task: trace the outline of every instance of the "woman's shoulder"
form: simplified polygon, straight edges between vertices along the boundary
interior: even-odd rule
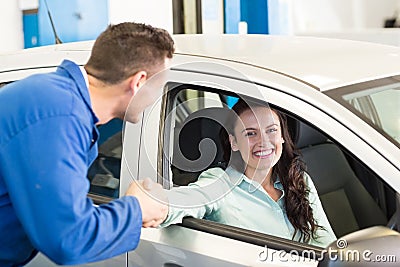
[[[303,176],[305,184],[309,187],[311,187],[309,188],[315,187],[314,183],[311,176],[306,172],[304,170]]]
[[[313,183],[312,180],[311,176],[305,171],[303,173],[304,182],[305,180],[306,184],[311,183]]]
[[[317,193],[316,188],[313,181],[311,176],[306,172],[303,173],[304,181],[306,185],[309,189],[311,193]]]

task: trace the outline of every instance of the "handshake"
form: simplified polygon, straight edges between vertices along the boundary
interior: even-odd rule
[[[168,199],[166,193],[160,184],[155,183],[148,178],[138,181],[132,182],[127,191],[125,195],[128,196],[133,196],[137,198],[139,202],[141,208],[142,214],[142,226],[146,228],[151,227],[158,227],[167,217],[169,209],[168,206]]]

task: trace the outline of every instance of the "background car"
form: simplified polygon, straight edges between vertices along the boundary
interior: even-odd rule
[[[131,124],[116,120],[107,125],[99,126],[103,138],[99,144],[99,156],[87,175],[91,185],[90,197],[98,204],[120,197],[132,180],[150,177],[167,189],[195,181],[202,170],[216,166],[225,167],[217,134],[224,122],[223,110],[230,107],[234,98],[241,97],[267,103],[285,113],[289,119],[290,132],[308,167],[308,172],[316,186],[325,211],[338,238],[329,248],[344,251],[355,249],[360,253],[367,250],[372,252],[368,259],[362,258],[360,266],[385,260],[385,266],[400,260],[398,225],[399,220],[400,160],[400,48],[361,42],[318,38],[249,35],[176,35],[177,50],[171,69],[166,72],[159,86],[162,92],[154,105],[146,109],[139,124]],[[85,265],[90,266],[313,266],[338,262],[327,256],[326,249],[244,229],[221,224],[202,219],[186,218],[181,224],[159,229],[143,229],[140,244],[136,250],[109,260]],[[92,42],[83,42],[38,48],[0,57],[0,83],[5,84],[34,73],[51,71],[66,57],[84,65],[89,55]],[[27,266],[53,265],[42,254]],[[103,182],[99,173],[118,180],[118,186]]]

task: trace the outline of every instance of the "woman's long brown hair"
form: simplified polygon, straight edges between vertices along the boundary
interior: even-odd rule
[[[313,212],[308,199],[309,189],[305,183],[304,177],[305,169],[305,164],[301,159],[300,154],[296,149],[288,130],[287,120],[285,115],[279,111],[264,104],[251,102],[240,99],[232,108],[234,112],[228,122],[226,131],[221,132],[221,137],[224,144],[224,158],[229,165],[243,173],[245,169],[245,165],[239,151],[233,153],[228,138],[228,134],[234,135],[233,129],[237,122],[238,118],[244,111],[257,107],[266,107],[277,114],[280,122],[282,135],[284,140],[281,157],[273,168],[272,175],[273,179],[279,178],[285,193],[285,205],[287,216],[295,230],[292,239],[300,232],[300,237],[298,241],[303,242],[309,242],[311,238],[317,238],[316,234],[316,230],[321,227],[316,222],[313,216]]]

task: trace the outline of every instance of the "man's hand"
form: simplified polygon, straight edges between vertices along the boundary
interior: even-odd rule
[[[168,214],[168,202],[166,194],[160,184],[154,183],[148,178],[144,179],[146,180],[132,182],[127,191],[125,195],[133,196],[137,198],[139,202],[142,211],[142,215],[143,227],[156,227],[160,225],[166,218]]]

